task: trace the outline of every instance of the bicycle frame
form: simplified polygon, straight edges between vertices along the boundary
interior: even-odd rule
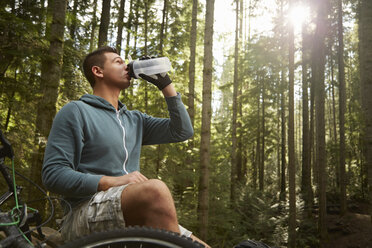
[[[38,212],[32,213],[27,213],[27,206],[21,200],[18,196],[23,188],[19,186],[16,186],[16,192],[18,199],[19,205],[23,205],[23,210],[20,217],[21,221],[20,222],[19,227],[16,225],[0,226],[0,230],[5,232],[7,237],[0,241],[0,247],[20,247],[24,248],[33,247],[23,238],[19,229],[23,232],[28,231],[29,227],[28,223],[32,222],[41,223],[41,217]],[[1,143],[0,150],[0,170],[8,186],[8,191],[1,195],[0,200],[0,207],[6,201],[14,195],[14,183],[10,174],[9,173],[7,168],[4,163],[5,157],[13,159],[14,155],[12,147],[9,141],[5,139],[0,129],[0,139]],[[0,208],[0,223],[9,223],[13,222],[10,212],[2,212]],[[40,227],[37,230],[40,236],[45,237],[42,232]],[[27,238],[31,239],[31,234],[29,233]]]

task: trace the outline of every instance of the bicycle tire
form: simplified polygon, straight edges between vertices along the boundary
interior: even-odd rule
[[[185,236],[181,236],[177,233],[172,232],[159,229],[155,229],[147,227],[130,227],[123,229],[116,229],[108,231],[93,233],[70,242],[63,245],[59,248],[115,248],[119,247],[126,248],[171,248],[203,248],[205,246]]]

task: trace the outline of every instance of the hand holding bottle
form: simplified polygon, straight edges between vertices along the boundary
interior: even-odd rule
[[[167,73],[171,68],[169,59],[165,57],[155,58],[151,58],[147,56],[135,61],[131,61],[128,65],[130,76],[136,78],[140,77],[158,87],[159,91],[163,89],[172,82]]]

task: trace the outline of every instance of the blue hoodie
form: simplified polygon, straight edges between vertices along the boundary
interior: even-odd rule
[[[139,160],[142,145],[158,144],[185,141],[193,135],[193,128],[187,112],[181,100],[180,94],[173,97],[166,97],[170,118],[155,118],[138,111],[129,111],[119,100],[119,110],[115,109],[109,102],[102,98],[94,95],[84,95],[77,101],[73,101],[65,105],[58,113],[55,118],[49,135],[44,157],[42,172],[42,179],[45,186],[50,191],[63,195],[68,202],[74,207],[81,202],[90,198],[97,191],[98,183],[102,176],[121,176],[140,169]]]

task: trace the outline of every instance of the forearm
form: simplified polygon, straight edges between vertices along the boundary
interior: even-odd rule
[[[169,97],[176,96],[177,94],[176,90],[175,89],[173,84],[172,83],[168,85],[162,90],[162,92],[165,97]]]
[[[43,167],[42,174],[42,178],[44,186],[50,191],[59,194],[71,197],[81,197],[94,194],[97,190],[97,186],[99,181],[102,176],[83,173],[74,170],[66,166],[55,164],[47,164]]]
[[[98,191],[105,191],[110,188],[112,187],[119,186],[117,180],[114,180],[114,177],[106,176],[102,176],[98,184]]]

